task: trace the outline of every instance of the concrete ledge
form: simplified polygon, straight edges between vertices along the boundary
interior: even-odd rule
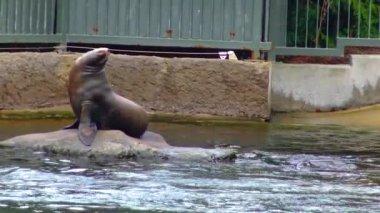
[[[135,101],[143,106],[150,112],[166,112],[191,115],[202,114],[262,120],[266,120],[270,117],[269,100],[269,89],[270,63],[264,62],[248,62],[210,59],[183,59],[175,58],[171,59],[155,57],[119,55],[112,55],[106,67],[107,76],[115,91],[121,95]],[[1,90],[0,97],[0,109],[18,109],[27,108],[32,109],[64,105],[68,104],[66,84],[68,77],[68,72],[72,63],[79,54],[63,55],[52,53],[0,53],[0,86]]]
[[[271,81],[271,106],[273,111],[281,112],[298,111],[332,111],[360,107],[380,103],[380,87],[379,83],[380,75],[379,69],[380,65],[380,55],[352,55],[351,61],[351,65],[330,65],[308,64],[289,64],[277,63],[273,64]]]

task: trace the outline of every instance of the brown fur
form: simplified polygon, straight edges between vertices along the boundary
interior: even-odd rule
[[[104,48],[100,48],[89,52],[77,59],[70,72],[69,77],[68,90],[71,106],[79,122],[81,115],[81,107],[83,101],[91,101],[92,108],[91,113],[91,120],[96,123],[98,129],[111,129],[120,130],[130,136],[139,138],[143,135],[147,128],[148,124],[148,119],[147,114],[143,108],[138,104],[115,93],[111,89],[109,85],[103,69],[104,64],[98,66],[98,64],[88,69],[88,57],[93,57],[95,53],[100,55],[97,50],[102,49],[107,52],[106,61],[108,57],[108,49]]]

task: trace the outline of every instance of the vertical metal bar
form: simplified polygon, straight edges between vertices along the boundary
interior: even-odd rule
[[[5,34],[6,32],[6,26],[7,14],[7,10],[6,6],[7,6],[6,2],[4,0],[0,0],[0,32],[1,34]]]
[[[62,36],[61,37],[60,43],[64,45],[66,45],[68,41],[67,40],[67,36],[66,36],[69,32],[69,4],[70,2],[66,0],[59,0],[59,6],[58,4],[59,12],[60,12],[58,20],[59,20],[60,31]]]
[[[288,21],[287,18],[289,13],[288,8],[288,1],[285,1],[285,7],[283,8],[287,8],[285,10],[284,20],[281,22],[284,23],[284,26],[287,26]],[[285,27],[284,29],[285,33],[283,34],[285,34],[284,43],[287,44],[287,40],[288,36],[286,28],[288,27]],[[271,3],[271,0],[270,1]]]
[[[296,3],[296,20],[295,25],[296,23],[295,30],[295,47],[297,47],[297,43],[298,31],[298,21],[299,9],[298,11],[299,7],[299,0],[297,0]]]
[[[305,39],[305,47],[307,47],[308,34],[308,30],[309,14],[309,6],[310,6],[309,2],[310,4],[309,0],[307,0],[307,4],[306,17],[306,28],[305,32],[306,30],[305,34],[306,32]]]
[[[46,7],[47,7],[46,12],[47,10],[46,23],[46,30],[47,34],[53,34],[54,32],[54,25],[56,10],[56,2],[55,0],[53,1],[48,1]]]
[[[201,7],[200,12],[201,10],[200,14],[201,18],[200,16],[200,23],[199,27],[200,33],[200,38],[202,38],[204,33],[202,27],[203,27],[202,20],[204,20],[204,18],[205,10],[204,5],[202,0],[200,3],[200,9]],[[236,10],[236,2],[234,6],[235,10]]]
[[[369,16],[368,21],[369,19],[368,24],[368,38],[372,37],[371,36],[370,32],[371,34],[371,25],[372,11],[372,0],[370,0],[369,11]]]
[[[107,35],[113,36],[119,34],[119,28],[120,22],[118,18],[118,8],[120,7],[119,2],[118,0],[114,0],[112,1],[108,1],[107,4],[107,20],[105,23],[108,27],[108,31]],[[88,26],[86,22],[85,23],[84,21],[83,26]],[[146,16],[148,16],[149,12],[147,12]],[[148,18],[144,19],[147,20]]]
[[[124,24],[125,22],[125,34],[123,35],[130,36],[130,31],[131,27],[130,27],[132,20],[131,21],[129,12],[131,7],[131,1],[129,0],[125,0],[126,2],[126,8],[124,9],[125,11],[125,16],[124,20],[125,18]],[[161,18],[160,19],[161,21]]]
[[[30,0],[30,14],[29,23],[30,33],[32,34],[36,33],[36,27],[37,23],[36,25],[37,11],[37,7],[38,5],[37,0]]]
[[[213,2],[210,0],[206,1],[202,1],[202,12],[201,27],[202,35],[201,39],[208,40],[212,40],[212,18]],[[244,19],[243,21],[244,13],[244,2],[242,1],[238,3],[237,7],[236,7],[239,14],[241,14],[239,20],[238,25],[239,27],[235,30],[239,30],[240,38],[243,39],[244,37]],[[173,21],[174,28],[176,28],[175,24],[176,22],[174,18]],[[175,10],[173,10],[174,16],[174,17],[177,16]],[[182,1],[176,1],[179,3]]]
[[[338,38],[340,37],[339,33],[340,29],[340,14],[341,0],[338,0],[338,8],[337,23],[337,28],[336,37]]]
[[[14,27],[15,29],[15,33],[20,33],[22,28],[21,29],[22,21],[22,15],[23,17],[22,8],[22,2],[17,0],[15,2],[15,9],[14,7],[15,13],[15,18],[14,23],[15,27]]]
[[[269,3],[270,13],[268,14],[276,14],[279,16],[275,19],[271,18],[269,20],[269,32],[268,30],[269,39],[272,43],[272,50],[274,51],[269,51],[268,54],[268,59],[272,60],[273,62],[276,57],[277,51],[277,47],[289,47],[289,45],[293,46],[292,41],[293,43],[293,36],[287,40],[287,33],[288,29],[293,26],[286,23],[288,23],[287,14],[289,14],[290,8],[290,4],[288,8],[288,4],[292,2],[275,0],[270,0],[270,5]]]
[[[51,10],[52,11],[51,7],[48,6],[49,2],[51,3],[51,1],[46,1],[45,1],[43,10],[44,10],[43,26],[43,32],[44,34],[48,34],[48,21],[51,19],[48,19],[48,12],[49,14]]]
[[[29,1],[25,1],[24,3],[23,1],[22,10],[23,15],[22,28],[22,33],[27,34],[30,32],[28,22],[30,18],[30,3]]]
[[[202,23],[201,25],[202,20],[201,13],[203,12],[202,9],[202,1],[198,0],[194,0],[193,2],[193,6],[192,17],[193,22],[192,26],[193,26],[191,37],[192,35],[192,39],[201,39],[201,35],[202,35],[201,31]],[[232,15],[231,14],[225,14],[227,20],[228,18],[231,22],[230,23],[229,30],[232,30],[233,28],[233,22],[231,17],[227,15]],[[234,11],[234,6],[233,2],[229,2],[228,9],[232,14]]]
[[[348,14],[347,29],[347,39],[349,37],[350,33],[350,22],[351,8],[351,0],[349,0],[348,7]]]
[[[149,33],[149,27],[150,11],[149,13],[150,1],[148,0],[138,0],[137,6],[139,14],[137,18],[138,22],[138,32],[137,36],[144,37],[148,37]],[[170,8],[165,8],[167,9],[172,12],[172,8],[173,4],[170,4]]]
[[[262,1],[253,1],[253,3],[251,6],[247,6],[246,9],[246,13],[249,13],[249,9],[253,10],[251,11],[256,11],[258,12],[254,12],[252,16],[253,21],[251,23],[252,32],[251,35],[251,41],[253,44],[252,50],[253,49],[259,55],[258,47],[261,40],[262,31],[262,27],[263,7],[264,2]],[[247,10],[248,8],[248,12]]]
[[[210,32],[211,30],[210,37],[212,39],[216,39],[212,36],[215,34],[215,23],[213,21],[213,17],[211,14],[210,18],[211,26]],[[214,12],[215,6],[214,0],[212,0],[211,3],[211,8],[210,10],[212,14],[216,13]],[[179,14],[182,16],[182,13]],[[180,25],[181,27],[181,24]]]
[[[171,11],[172,17],[171,15],[172,31],[172,38],[177,38],[175,39],[181,38],[182,31],[181,26],[181,22],[183,18],[182,7],[183,1],[172,1],[171,4]],[[210,11],[210,15],[208,20],[209,22],[207,23],[211,23],[212,19],[212,14]],[[211,25],[207,30],[208,33],[211,32]],[[211,39],[211,35],[208,36],[210,36],[209,39]]]
[[[265,29],[264,33],[265,33],[264,37],[264,41],[267,42],[269,37],[269,20],[270,6],[270,2],[269,0],[265,2]]]
[[[7,21],[7,33],[12,34],[16,33],[14,31],[15,15],[15,11],[14,9],[15,5],[15,1],[8,1],[7,4],[8,4]]]
[[[138,36],[139,30],[139,22],[138,17],[139,19],[139,2],[136,0],[130,0],[129,3],[129,10],[127,14],[128,14],[129,25],[128,26],[128,35],[131,36]],[[169,6],[167,6],[166,8],[166,12],[168,10]],[[169,10],[168,13],[170,13]],[[166,31],[166,28],[165,29]]]
[[[36,33],[39,34],[41,33],[43,16],[43,8],[40,7],[43,6],[43,0],[38,0],[37,9],[37,18]]]
[[[380,6],[378,6],[378,38],[380,38]]]
[[[319,19],[320,13],[319,15],[320,11],[319,13],[320,9],[320,2],[321,1],[317,0],[317,6],[316,4],[317,8],[317,12],[316,27],[316,37],[314,38],[318,38],[318,34],[319,30],[318,31],[319,23]],[[317,49],[318,45],[318,41],[316,41],[315,46]]]
[[[193,33],[194,23],[193,16],[194,12],[193,14],[194,8],[194,1],[190,1],[190,5],[189,9],[190,11],[190,15],[189,19],[190,21],[189,38],[193,38]],[[225,2],[223,2],[223,5],[225,5]]]
[[[361,38],[360,37],[361,28],[360,30],[361,26],[361,0],[359,0],[359,4],[358,8],[359,6],[358,11],[358,29],[357,38]]]
[[[326,48],[330,47],[329,46],[328,41],[329,43],[329,29],[330,13],[330,4],[328,1],[327,6],[327,14],[326,29]]]
[[[227,37],[227,33],[225,33],[226,28],[225,25],[225,21],[224,17],[225,11],[225,7],[226,3],[225,0],[222,0],[221,5],[221,10],[219,10],[223,13],[220,18],[221,24],[221,40],[225,40]]]
[[[254,1],[245,0],[244,3],[244,8],[243,12],[244,16],[243,22],[244,30],[243,35],[243,40],[247,41],[251,41],[255,40],[256,36],[252,34],[254,33],[253,32],[258,34],[259,41],[261,41],[262,29],[262,23],[265,23],[263,10],[264,12],[264,8],[263,6],[260,8],[259,25],[256,26],[255,23],[256,22],[254,14],[256,14],[250,11],[254,11],[255,5]],[[263,1],[259,3],[263,4]]]

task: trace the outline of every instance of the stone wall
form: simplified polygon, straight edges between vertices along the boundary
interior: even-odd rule
[[[379,70],[380,64],[380,55],[351,55],[351,65],[330,65],[308,64],[287,64],[277,63],[273,64],[271,86],[272,95],[271,100],[272,111],[288,112],[291,111],[332,111],[359,107],[373,104],[380,103],[380,83],[379,85],[380,74]]]
[[[229,116],[264,120],[270,118],[269,95],[269,89],[270,64],[265,62],[249,62],[207,59],[185,59],[175,58],[171,59],[165,58],[141,56],[112,55],[106,67],[107,76],[115,91],[121,95],[135,101],[143,106],[149,111],[172,112],[184,114],[205,114],[223,116]],[[54,53],[0,53],[0,109],[41,108],[68,104],[66,83],[70,66],[79,54],[72,54],[62,55]]]

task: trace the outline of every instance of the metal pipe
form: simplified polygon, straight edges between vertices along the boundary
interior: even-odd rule
[[[305,47],[307,47],[308,33],[308,29],[309,15],[309,5],[310,7],[309,2],[311,0],[307,0],[307,4],[306,19],[306,28],[305,32],[306,30],[305,41]]]
[[[340,27],[340,14],[341,0],[338,0],[338,8],[337,23],[337,28],[336,37],[338,38],[340,37],[339,33]]]
[[[371,25],[372,11],[372,7],[371,9],[372,4],[372,0],[370,0],[369,11],[369,17],[368,21],[369,19],[368,24],[368,38],[372,37],[371,36]]]
[[[319,31],[318,29],[319,23],[319,19],[320,13],[319,15],[320,11],[319,13],[320,9],[319,11],[320,5],[320,0],[317,0],[317,6],[316,4],[317,8],[317,12],[316,27],[316,38],[318,38],[318,31]],[[315,47],[317,48],[318,46],[318,42],[316,39]]]
[[[298,23],[299,9],[298,11],[299,7],[299,0],[297,0],[296,3],[296,23],[294,24],[296,24],[295,28],[296,26],[295,31],[295,47],[297,47],[298,31]]]
[[[357,38],[360,38],[360,34],[361,30],[360,27],[361,29],[361,0],[359,0],[358,16],[358,29]]]
[[[328,48],[329,36],[329,27],[330,11],[330,4],[328,1],[327,5],[328,3],[327,8],[327,14],[326,29],[326,48]]]
[[[270,6],[270,2],[271,4],[270,0],[264,0],[265,8],[265,29],[264,33],[265,33],[264,37],[264,41],[268,41],[269,39],[269,20]]]
[[[351,37],[350,36],[350,17],[351,11],[350,13],[351,7],[351,0],[349,0],[348,9],[348,15],[347,30],[347,38]]]

